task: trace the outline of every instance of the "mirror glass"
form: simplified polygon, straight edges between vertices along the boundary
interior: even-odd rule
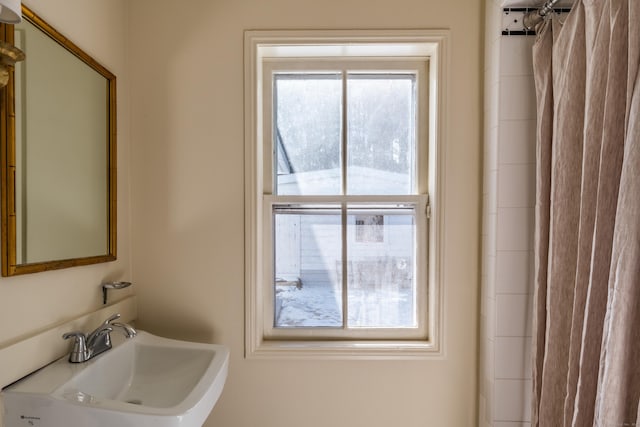
[[[16,64],[13,80],[5,89],[4,101],[8,132],[3,149],[3,225],[7,227],[3,234],[3,275],[12,275],[115,260],[115,76],[23,5],[23,22],[4,32],[8,39],[13,35],[13,44],[25,52],[26,60]]]

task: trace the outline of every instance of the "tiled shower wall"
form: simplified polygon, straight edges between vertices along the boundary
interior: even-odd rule
[[[530,427],[531,368],[531,315],[533,284],[533,234],[535,183],[535,92],[532,71],[531,50],[535,36],[503,36],[500,31],[513,21],[514,16],[504,15],[502,0],[486,0],[485,77],[485,105],[482,284],[479,415],[478,427]]]

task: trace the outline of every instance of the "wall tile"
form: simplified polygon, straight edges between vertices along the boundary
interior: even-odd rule
[[[500,118],[500,83],[498,82],[488,84],[485,88],[486,94],[485,112],[484,110],[485,118],[485,122],[487,126],[497,126]]]
[[[499,120],[532,120],[536,118],[536,98],[533,78],[530,76],[509,76],[507,77],[501,77],[500,83],[499,106]]]
[[[489,424],[493,424],[495,409],[495,381],[490,381],[487,389],[487,393],[485,397],[486,401],[485,414],[486,418],[485,419]]]
[[[497,250],[502,251],[524,251],[532,249],[533,242],[534,208],[498,208],[497,227]]]
[[[532,36],[504,36],[500,38],[500,76],[533,76],[532,48],[536,38]]]
[[[485,77],[485,84],[490,82],[493,83],[498,83],[500,79],[500,54],[501,50],[500,37],[499,35],[494,40],[485,39]],[[499,29],[493,33],[499,34]]]
[[[496,249],[496,221],[497,215],[495,214],[485,213],[487,214],[483,214],[483,221],[482,244],[482,249],[486,255],[482,257],[485,259],[489,257],[493,257],[493,262],[495,265]],[[489,270],[487,262],[483,260],[482,265],[482,274],[487,274]],[[495,266],[493,269],[491,280],[495,280]]]
[[[482,249],[487,254],[486,259],[482,264],[482,272],[487,275],[489,281],[494,282],[495,280],[496,248],[496,237],[495,233],[483,234]],[[495,215],[488,214],[491,217],[495,217]]]
[[[484,147],[485,153],[489,149],[489,145],[495,145],[495,150],[499,150],[499,122],[497,122],[491,126],[486,126],[484,130]],[[491,170],[492,169],[497,169],[498,163],[496,158],[496,163],[492,162],[489,162],[485,157],[484,161],[485,167],[489,166]]]
[[[482,339],[494,340],[495,336],[496,312],[488,310],[488,314],[484,316],[481,316],[480,332]],[[496,304],[496,300],[491,298],[486,298],[485,302],[488,308],[494,308],[495,311]]]
[[[515,165],[501,165],[498,174],[497,182],[498,186],[498,207],[533,207],[535,199],[535,166],[530,164],[519,164]]]
[[[494,256],[487,256],[483,264],[483,273],[485,273],[487,280],[486,285],[487,293],[486,295],[491,298],[495,298],[495,292],[496,270],[496,263],[497,259],[494,251]]]
[[[485,390],[488,390],[491,385],[492,388],[495,377],[495,341],[491,340],[487,340],[487,359],[486,364],[487,374],[490,379],[491,377],[491,384],[489,384]]]
[[[535,164],[536,160],[536,120],[503,120],[499,122],[498,137],[498,162],[500,165],[505,164],[522,164],[524,163]]]
[[[485,69],[483,82],[484,84],[484,89],[487,94],[498,93],[500,78],[498,65],[490,62],[487,65]],[[489,51],[486,56],[490,61],[499,60],[499,45],[496,41],[493,45],[489,46],[490,52]],[[497,105],[497,98],[490,96],[484,96],[484,109],[486,112],[491,105]],[[495,59],[489,58],[489,53],[494,53]]]
[[[485,38],[490,41],[498,40],[501,36],[502,6],[494,2],[488,1],[485,8],[485,23],[486,33]]]
[[[528,337],[532,335],[532,331],[531,327],[532,323],[532,295],[510,295],[498,294],[496,297],[496,330],[495,328],[496,337]]]
[[[497,213],[498,204],[497,203],[497,195],[498,191],[497,182],[498,175],[497,170],[484,170],[484,180],[483,184],[485,189],[485,195],[484,206],[487,210],[487,212],[493,214]]]
[[[483,373],[481,376],[480,387],[479,391],[481,396],[485,397],[490,393],[490,389],[493,385],[494,378],[493,369],[494,362],[493,358],[494,350],[494,342],[486,339],[481,339],[480,342],[481,349],[480,354],[480,366]]]
[[[486,288],[486,295],[487,297],[495,300],[496,292],[496,269],[497,259],[494,255],[490,257],[487,257],[486,268],[487,277]]]
[[[495,403],[494,408],[496,421],[512,421],[510,422],[523,421],[528,422],[531,418],[531,410],[530,406],[531,388],[532,384],[530,380],[495,380]]]
[[[531,337],[496,337],[494,344],[495,379],[531,379]]]
[[[533,255],[532,251],[498,251],[496,259],[496,293],[501,294],[527,294],[533,292]]]
[[[483,203],[485,203],[485,208],[483,213],[482,224],[482,229],[483,239],[487,235],[492,234],[495,238],[497,230],[496,222],[497,218],[497,213],[489,213],[486,207],[488,200],[489,196],[485,195],[483,198]],[[487,254],[495,256],[495,252]]]
[[[498,152],[499,148],[498,135],[498,126],[487,128],[485,131],[484,160],[484,167],[490,170],[497,170],[498,166]]]
[[[486,290],[486,276],[482,275],[481,280],[480,306],[480,315],[485,317],[488,313],[487,309],[487,302],[488,298],[489,297],[485,296]]]
[[[478,426],[481,427],[485,427],[486,425],[486,409],[485,411],[486,405],[486,399],[482,393],[478,396],[478,411],[479,409],[478,418],[478,422],[479,420]]]
[[[495,366],[494,356],[495,352],[495,342],[484,338],[480,340],[481,349],[480,360],[480,365],[484,373],[483,377],[484,379],[481,384],[481,391],[484,396],[490,394],[488,390],[495,376],[494,366]]]

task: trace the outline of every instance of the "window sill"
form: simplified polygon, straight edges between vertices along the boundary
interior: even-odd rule
[[[247,348],[245,356],[248,359],[306,359],[339,360],[396,360],[419,359],[441,359],[444,355],[442,350],[438,348],[431,342],[426,340],[396,341],[342,341],[326,341],[264,340],[253,348]]]

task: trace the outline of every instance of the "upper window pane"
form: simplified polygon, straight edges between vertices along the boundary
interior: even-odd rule
[[[415,161],[416,145],[415,112],[415,74],[349,74],[347,88],[348,133],[347,154],[347,195],[404,195],[415,194]]]
[[[342,83],[342,74],[303,74],[279,74],[275,76],[274,88],[275,94],[275,117],[274,140],[276,144],[275,154],[277,166],[276,195],[336,195],[341,193],[342,183],[340,168],[341,161]]]
[[[276,195],[337,195],[341,194],[354,195],[404,195],[415,194],[416,127],[415,110],[415,75],[410,73],[351,73],[347,74],[346,95],[343,99],[343,73],[290,73],[276,74],[274,78],[274,148],[276,171]],[[347,110],[347,133],[344,149],[342,143],[343,107]],[[343,151],[347,159],[346,165],[341,164]]]

